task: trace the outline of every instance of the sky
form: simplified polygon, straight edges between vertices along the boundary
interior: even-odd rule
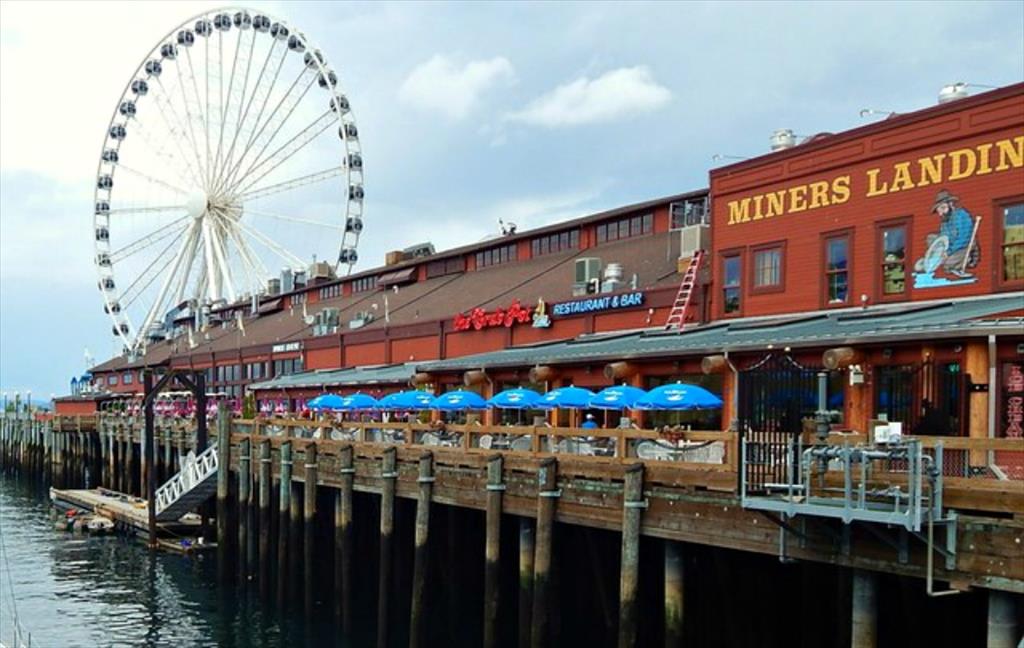
[[[983,86],[1002,86],[1024,80],[1024,1],[953,3],[505,3],[253,3],[250,8],[285,18],[317,42],[339,76],[358,123],[366,174],[365,226],[357,270],[382,265],[384,252],[429,240],[441,249],[477,241],[498,231],[499,218],[525,229],[635,202],[706,187],[708,169],[736,158],[764,154],[774,128],[792,128],[799,136],[863,126],[860,109],[907,112],[933,105],[942,85],[960,81]],[[69,379],[86,369],[86,349],[99,362],[117,352],[95,283],[92,206],[97,161],[110,114],[139,61],[170,29],[218,3],[7,2],[0,4],[0,389],[9,394],[30,389],[37,398],[67,392]]]

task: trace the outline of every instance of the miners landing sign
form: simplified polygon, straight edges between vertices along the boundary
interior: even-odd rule
[[[957,149],[917,159],[898,162],[887,168],[868,168],[862,177],[855,178],[849,174],[797,185],[782,189],[732,200],[727,203],[728,226],[808,211],[845,203],[854,195],[871,198],[921,187],[934,186],[978,176],[1003,172],[1024,166],[1024,135],[965,148]]]

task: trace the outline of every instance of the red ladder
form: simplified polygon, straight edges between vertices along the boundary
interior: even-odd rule
[[[677,329],[681,332],[684,330],[688,316],[698,272],[703,261],[705,253],[703,250],[697,250],[693,255],[682,281],[666,323],[665,330]]]

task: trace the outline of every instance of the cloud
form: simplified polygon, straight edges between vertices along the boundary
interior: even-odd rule
[[[403,102],[421,109],[440,113],[454,119],[462,119],[470,113],[485,92],[498,85],[511,83],[515,79],[514,67],[505,57],[471,61],[460,67],[456,62],[443,55],[434,55],[431,59],[415,67],[399,88],[399,97]]]
[[[508,120],[552,128],[609,122],[633,115],[654,111],[664,106],[671,100],[672,94],[668,89],[655,81],[649,69],[643,66],[614,69],[592,80],[584,76],[562,85],[532,101],[524,109],[507,115]]]

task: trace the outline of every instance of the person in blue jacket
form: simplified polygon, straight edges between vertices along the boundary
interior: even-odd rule
[[[940,264],[946,272],[960,278],[972,277],[966,270],[977,265],[980,257],[977,242],[974,238],[974,219],[965,209],[959,206],[959,198],[944,189],[937,193],[931,212],[938,215],[940,220],[938,233],[929,234],[926,239],[926,252],[939,237],[945,237],[947,245]],[[927,272],[924,256],[915,263],[915,272]]]

